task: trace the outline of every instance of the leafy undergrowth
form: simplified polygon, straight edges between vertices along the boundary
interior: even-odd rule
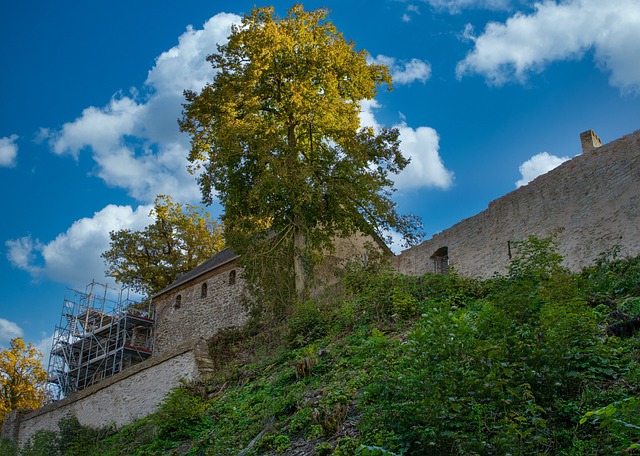
[[[289,315],[258,328],[221,334],[211,341],[211,353],[217,365],[217,375],[176,389],[167,397],[156,414],[123,428],[106,438],[83,439],[83,454],[112,455],[188,454],[193,455],[448,455],[536,455],[605,455],[637,452],[640,439],[640,352],[634,318],[640,315],[640,258],[621,260],[612,251],[579,275],[564,271],[550,241],[531,239],[521,247],[507,275],[483,281],[462,278],[454,274],[407,277],[385,270],[375,272],[353,269],[344,280],[350,297],[330,303],[300,303]],[[61,448],[39,453],[35,443],[22,454],[74,454]]]

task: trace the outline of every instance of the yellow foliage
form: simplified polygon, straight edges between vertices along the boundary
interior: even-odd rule
[[[409,161],[399,152],[399,130],[383,128],[378,131],[360,128],[361,102],[375,98],[379,85],[392,86],[389,68],[369,61],[368,54],[343,37],[327,18],[328,10],[305,11],[302,5],[296,3],[282,19],[274,14],[274,8],[256,8],[233,27],[227,43],[207,58],[215,70],[212,81],[198,93],[187,90],[180,128],[191,136],[191,171],[200,171],[197,177],[205,204],[218,200],[224,209],[223,220],[227,244],[245,258],[250,251],[256,251],[255,241],[271,234],[291,246],[286,260],[293,268],[298,299],[303,299],[314,256],[330,248],[334,238],[351,236],[356,233],[379,234],[392,229],[400,233],[410,242],[418,240],[420,227],[416,217],[399,215],[391,197],[393,182],[390,176],[405,168]],[[259,224],[269,220],[266,230]]]
[[[210,215],[203,207],[177,203],[168,195],[160,195],[156,198],[154,208],[149,214],[155,221],[142,230],[134,231],[123,229],[110,232],[110,248],[102,254],[108,268],[107,272],[119,283],[136,291],[150,296],[164,288],[174,281],[179,274],[186,273],[224,248],[224,242],[221,225],[211,219]]]
[[[34,409],[40,407],[46,399],[45,384],[48,376],[41,363],[41,354],[31,343],[27,346],[21,338],[15,338],[10,343],[10,349],[0,350],[0,426],[6,414],[11,411],[19,408]]]

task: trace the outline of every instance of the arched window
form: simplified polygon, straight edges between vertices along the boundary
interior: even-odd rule
[[[445,246],[438,249],[431,257],[434,267],[433,272],[441,274],[447,274],[449,269],[448,247]]]
[[[235,284],[236,282],[236,272],[237,271],[233,270],[229,273],[229,278],[228,282],[230,286]]]
[[[201,298],[206,298],[207,296],[207,284],[206,282],[201,285]]]
[[[174,309],[179,309],[181,306],[181,302],[182,298],[181,295],[177,295],[175,299],[174,305]]]

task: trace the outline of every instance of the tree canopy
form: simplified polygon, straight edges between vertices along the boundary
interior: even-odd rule
[[[156,221],[140,231],[123,230],[111,231],[110,249],[101,254],[108,268],[107,272],[119,283],[129,287],[133,290],[150,296],[164,288],[174,281],[178,275],[189,271],[221,250],[224,246],[221,226],[210,218],[210,214],[201,207],[173,202],[170,196],[161,195],[156,198],[154,207],[150,214]]]
[[[294,5],[284,18],[275,17],[273,8],[256,8],[233,28],[228,42],[207,58],[216,71],[214,80],[199,92],[185,91],[185,102],[180,128],[191,135],[190,169],[197,174],[204,203],[212,203],[214,194],[224,206],[223,220],[227,242],[240,254],[245,254],[258,240],[271,234],[293,245],[296,289],[300,298],[306,286],[305,264],[313,253],[329,248],[334,237],[347,237],[357,232],[381,235],[391,228],[397,230],[410,242],[416,241],[419,223],[415,217],[399,215],[391,198],[393,182],[388,175],[400,172],[409,162],[399,152],[398,130],[385,128],[378,132],[360,126],[360,103],[375,96],[379,85],[386,83],[391,90],[391,76],[385,66],[367,62],[367,53],[355,49],[326,18],[328,10],[305,11],[301,5]]]
[[[41,363],[41,354],[31,343],[27,346],[21,338],[11,340],[9,349],[0,350],[0,428],[7,413],[18,408],[34,409],[42,406],[46,398],[45,386],[47,378],[47,374]]]

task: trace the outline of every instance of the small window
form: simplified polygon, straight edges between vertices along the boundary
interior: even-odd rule
[[[433,272],[440,274],[447,274],[449,269],[448,247],[445,246],[438,249],[431,257],[433,262],[434,268]]]
[[[203,283],[201,287],[201,298],[206,298],[207,296],[207,283]]]
[[[181,306],[181,302],[182,298],[181,295],[177,295],[175,299],[174,305],[174,309],[179,309]]]
[[[229,282],[228,282],[230,286],[235,284],[236,282],[236,272],[237,271],[233,270],[229,273]]]

